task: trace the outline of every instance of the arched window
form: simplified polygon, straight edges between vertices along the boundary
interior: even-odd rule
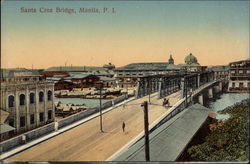
[[[41,90],[41,92],[39,92],[39,102],[43,102],[44,98],[44,94]]]
[[[51,101],[52,99],[52,91],[49,90],[47,94],[48,98],[48,101]]]
[[[10,107],[14,107],[14,98],[15,100],[14,96],[10,95],[8,98],[8,106]]]
[[[30,93],[30,104],[34,104],[35,102],[35,94],[34,93]]]
[[[25,95],[23,94],[22,93],[19,97],[19,105],[25,105]]]

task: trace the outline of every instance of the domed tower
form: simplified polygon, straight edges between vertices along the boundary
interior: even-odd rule
[[[168,61],[170,61],[167,63],[171,64],[174,64],[174,58],[173,60],[172,55],[170,55],[170,57]]]
[[[192,64],[198,64],[198,61],[196,57],[192,55],[192,53],[189,54],[189,55],[185,57],[185,63],[189,65]]]
[[[111,70],[115,69],[115,65],[110,63],[108,64],[106,64],[102,67],[107,69],[110,70]]]

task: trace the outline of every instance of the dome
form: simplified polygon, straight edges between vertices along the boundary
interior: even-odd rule
[[[185,63],[188,64],[198,64],[197,58],[196,57],[192,55],[192,53],[189,54],[189,55],[185,57]]]
[[[105,68],[106,68],[110,70],[115,68],[115,65],[110,63],[108,64],[106,64],[102,67]]]

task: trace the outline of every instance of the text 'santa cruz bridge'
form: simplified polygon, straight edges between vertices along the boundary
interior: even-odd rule
[[[7,153],[11,154],[7,157],[4,152],[1,156],[1,160],[5,154],[5,161],[96,161],[113,160],[121,150],[131,145],[144,136],[144,123],[143,119],[144,114],[141,105],[142,102],[149,101],[149,131],[152,132],[173,117],[184,110],[189,104],[197,102],[201,104],[205,103],[206,98],[212,98],[217,93],[222,91],[224,82],[222,81],[214,81],[213,74],[212,72],[204,72],[202,73],[197,73],[169,75],[164,75],[146,76],[140,79],[137,86],[136,97],[121,103],[121,104],[106,110],[103,115],[103,133],[99,131],[100,124],[98,114],[78,124],[70,129],[64,130],[64,127],[48,135],[56,134],[53,137],[38,144],[35,144],[28,149],[19,147]],[[169,99],[171,107],[166,108],[162,106],[162,99],[166,97]],[[123,121],[126,123],[125,132],[123,132],[121,126]],[[41,140],[42,137],[36,140]]]

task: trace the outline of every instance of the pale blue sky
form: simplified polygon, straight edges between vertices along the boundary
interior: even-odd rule
[[[20,65],[20,60],[13,59],[14,56],[19,59],[28,57],[32,54],[27,50],[30,46],[35,57],[32,61],[39,67],[49,67],[54,63],[45,63],[44,57],[40,53],[42,50],[46,57],[59,55],[60,51],[46,51],[48,44],[41,47],[29,44],[35,42],[51,42],[54,38],[56,43],[58,39],[66,38],[67,42],[58,44],[52,43],[47,43],[57,49],[64,44],[70,44],[79,45],[73,48],[72,46],[65,50],[64,58],[72,59],[71,64],[76,65],[83,65],[94,64],[101,65],[111,60],[115,64],[119,66],[134,62],[143,62],[167,60],[171,52],[178,63],[182,63],[184,58],[189,52],[193,52],[202,65],[225,64],[233,60],[245,59],[249,54],[245,54],[249,51],[249,3],[246,1],[107,1],[24,1],[20,2],[16,1],[4,1],[1,7],[2,22],[1,22],[3,62],[7,63],[5,67]],[[74,8],[78,13],[79,7],[92,8],[101,8],[106,7],[111,8],[115,8],[116,14],[107,14],[79,13],[75,14],[41,13],[20,13],[20,7],[31,8],[36,8],[45,7],[54,9],[57,7]],[[229,55],[228,60],[205,60],[204,55],[208,56],[208,50],[212,58],[215,58],[222,53],[225,48],[230,49],[224,51]],[[80,63],[78,61],[80,51],[85,55],[87,60]],[[101,60],[93,61],[93,58],[98,58],[98,56],[107,57]],[[64,63],[63,60],[54,64],[57,65]],[[34,61],[41,57],[41,62]],[[81,47],[80,44],[88,44],[86,45]],[[241,54],[234,55],[237,51]],[[206,45],[211,48],[205,49]],[[16,44],[16,50],[10,50],[10,48],[15,49]],[[239,47],[234,45],[239,43]],[[127,50],[127,55],[123,52]],[[101,47],[99,51],[95,50]],[[29,63],[23,65],[29,66]],[[103,39],[100,43],[100,38]]]

